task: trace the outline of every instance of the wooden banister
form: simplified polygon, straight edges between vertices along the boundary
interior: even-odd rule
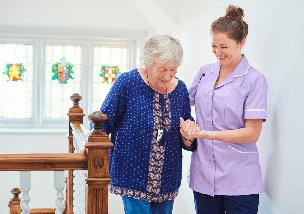
[[[81,100],[81,96],[77,94],[74,94],[70,97],[73,102],[73,106],[69,111],[69,134],[68,138],[69,142],[69,153],[59,154],[48,154],[44,153],[32,154],[0,154],[0,171],[61,171],[68,170],[68,177],[66,181],[66,207],[65,214],[73,214],[73,170],[87,170],[87,177],[86,181],[87,185],[86,194],[86,214],[108,214],[108,185],[110,181],[109,172],[109,149],[114,146],[110,141],[108,135],[102,132],[102,123],[107,121],[108,117],[99,111],[93,112],[93,114],[89,115],[89,119],[94,123],[94,128],[92,133],[88,136],[82,125],[84,115],[83,111],[79,106],[79,101]],[[14,197],[9,203],[11,214],[20,214],[20,200],[18,197],[20,190],[14,189],[13,193]],[[73,129],[76,137],[81,138],[81,142],[85,144],[85,151],[80,153],[74,153],[73,136]],[[46,208],[42,209],[32,209],[30,214],[53,214],[55,209],[51,208]]]
[[[87,169],[87,154],[83,153],[79,153],[75,154],[71,153],[55,154],[44,154],[0,154],[0,171],[46,171],[69,170],[74,170]]]

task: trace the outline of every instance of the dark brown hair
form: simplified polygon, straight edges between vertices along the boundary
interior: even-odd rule
[[[230,4],[226,10],[226,15],[222,17],[219,18],[212,23],[211,28],[211,32],[216,33],[226,33],[229,38],[234,40],[238,43],[242,41],[243,39],[247,37],[248,33],[248,24],[244,21],[243,20],[244,14],[244,10],[241,8]]]

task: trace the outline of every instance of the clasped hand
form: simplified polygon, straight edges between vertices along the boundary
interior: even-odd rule
[[[180,132],[183,137],[187,139],[192,141],[194,138],[198,138],[201,130],[199,126],[193,121],[189,120],[189,119],[185,121],[183,118],[180,118]]]

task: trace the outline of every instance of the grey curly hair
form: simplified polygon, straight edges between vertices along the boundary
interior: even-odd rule
[[[178,67],[182,62],[183,54],[183,50],[180,44],[179,40],[169,35],[156,35],[147,40],[147,41],[144,46],[143,51],[143,61],[145,66],[148,66],[152,64],[154,59],[159,56],[159,62],[162,63],[176,63]]]

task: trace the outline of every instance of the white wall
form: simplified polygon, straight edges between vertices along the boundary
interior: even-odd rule
[[[242,0],[237,1],[177,0],[160,1],[144,0],[117,0],[109,1],[91,0],[87,1],[75,0],[60,1],[56,0],[39,1],[35,0],[22,1],[14,0],[1,0],[0,31],[11,31],[10,26],[22,26],[26,29],[45,27],[63,28],[70,27],[74,31],[85,31],[102,33],[108,35],[131,35],[135,32],[144,32],[149,35],[155,32],[160,33],[170,33],[180,38],[183,46],[185,55],[183,64],[179,71],[179,77],[189,84],[201,64],[209,63],[215,60],[211,52],[209,31],[211,22],[223,14],[228,4],[237,4],[245,9],[245,19],[249,24],[249,35],[244,51],[253,66],[266,75],[269,84],[268,119],[264,124],[262,134],[258,143],[263,173],[267,191],[261,195],[260,208],[260,214],[297,214],[303,212],[304,208],[304,174],[303,170],[304,160],[302,153],[304,149],[301,132],[303,128],[304,114],[303,84],[304,76],[301,59],[304,54],[304,18],[303,14],[304,2],[300,0],[287,1],[263,0],[248,1]],[[1,153],[30,152],[61,152],[66,150],[66,138],[64,134],[48,135],[41,134],[37,135],[8,135],[0,134]],[[175,201],[174,214],[194,213],[192,193],[187,184],[186,178],[190,161],[190,154],[184,151],[184,160],[183,181],[179,196]],[[6,204],[10,197],[9,190],[18,184],[18,174],[0,172],[0,213],[7,213]],[[41,173],[33,183],[45,186],[45,195],[47,202],[33,197],[41,188],[33,189],[31,206],[36,207],[54,207],[53,199],[48,194],[54,190],[46,183],[52,183],[52,176]],[[110,214],[122,213],[120,197],[110,195]],[[62,16],[65,7],[75,16]],[[109,17],[113,14],[115,10],[120,15],[110,21]],[[10,15],[12,10],[19,12],[14,16]],[[41,7],[49,8],[47,12],[42,12]],[[20,12],[26,12],[22,16]]]

